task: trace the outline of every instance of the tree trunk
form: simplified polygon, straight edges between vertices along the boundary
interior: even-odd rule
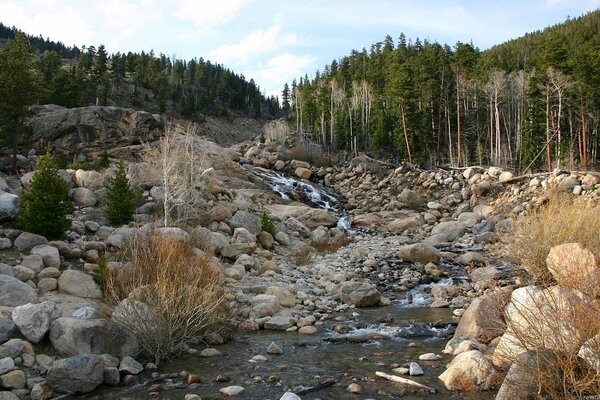
[[[547,144],[546,148],[547,152],[547,165],[548,171],[552,171],[553,166],[552,165],[552,159],[550,141],[551,141],[550,122],[550,89],[547,85],[546,92],[546,122]]]
[[[403,105],[401,107],[401,112],[403,129],[406,147],[407,149],[409,163],[413,164],[412,163],[412,158],[410,145],[408,137],[407,129],[406,124],[405,113]]]
[[[460,101],[461,103],[460,94],[460,74],[457,68],[456,80],[457,102],[457,166],[460,167],[461,165],[461,151],[462,153],[461,144],[461,108]]]

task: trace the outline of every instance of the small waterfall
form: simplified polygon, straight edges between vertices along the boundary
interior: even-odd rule
[[[274,191],[280,195],[282,199],[290,201],[301,193],[305,203],[312,207],[325,209],[338,217],[338,227],[347,230],[350,228],[350,221],[339,214],[338,206],[338,198],[330,191],[326,189],[294,178],[288,177],[278,172],[273,171],[265,172],[258,170],[254,170],[253,173],[271,186]]]

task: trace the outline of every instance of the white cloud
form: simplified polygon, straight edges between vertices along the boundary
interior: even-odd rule
[[[193,23],[194,28],[178,35],[178,40],[192,41],[212,33],[217,27],[226,23],[236,16],[250,0],[222,0],[218,1],[212,0],[176,0],[170,4],[172,8],[171,15],[181,20]]]
[[[6,25],[12,26],[13,25],[27,33],[34,35],[41,35],[56,41],[61,41],[67,45],[78,44],[76,45],[90,44],[95,37],[95,33],[82,13],[71,6],[60,6],[54,0],[43,4],[39,1],[34,0],[30,2],[22,2],[0,1],[0,8],[2,11],[2,22]]]
[[[225,44],[211,51],[207,54],[207,58],[218,63],[226,63],[233,62],[237,63],[244,62],[255,56],[269,53],[278,49],[283,46],[292,45],[297,42],[297,36],[294,34],[281,34],[281,25],[277,24],[265,30],[259,30],[252,32],[236,44]]]
[[[300,56],[289,53],[284,53],[271,58],[263,65],[245,76],[254,78],[256,82],[261,83],[261,89],[265,91],[267,96],[275,95],[281,97],[281,92],[285,83],[290,82],[294,79],[304,75],[308,71],[312,71],[316,69],[316,64],[317,58],[311,55],[304,55]]]

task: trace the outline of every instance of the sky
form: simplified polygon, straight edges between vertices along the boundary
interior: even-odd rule
[[[320,0],[102,0],[0,0],[0,22],[34,35],[40,35],[70,45],[105,45],[109,53],[150,50],[181,59],[202,58],[221,64],[256,82],[267,95],[279,95],[284,83],[307,74],[311,76],[325,65],[350,53],[352,49],[360,50],[384,39],[388,34],[396,41],[401,32],[411,39],[419,38],[454,45],[457,41],[470,42],[482,49],[565,20],[567,16],[576,17],[600,7],[600,0]]]

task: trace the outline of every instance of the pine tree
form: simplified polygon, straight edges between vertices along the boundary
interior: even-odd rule
[[[109,178],[106,186],[107,192],[104,213],[112,225],[122,225],[127,223],[133,219],[135,193],[130,186],[126,176],[124,162],[121,160],[113,177]]]
[[[65,217],[72,209],[72,204],[67,200],[68,188],[67,183],[61,178],[55,164],[49,148],[45,155],[40,158],[37,164],[36,170],[31,180],[29,189],[23,192],[20,203],[20,212],[19,217],[22,229],[51,238],[59,237],[72,223]]]

